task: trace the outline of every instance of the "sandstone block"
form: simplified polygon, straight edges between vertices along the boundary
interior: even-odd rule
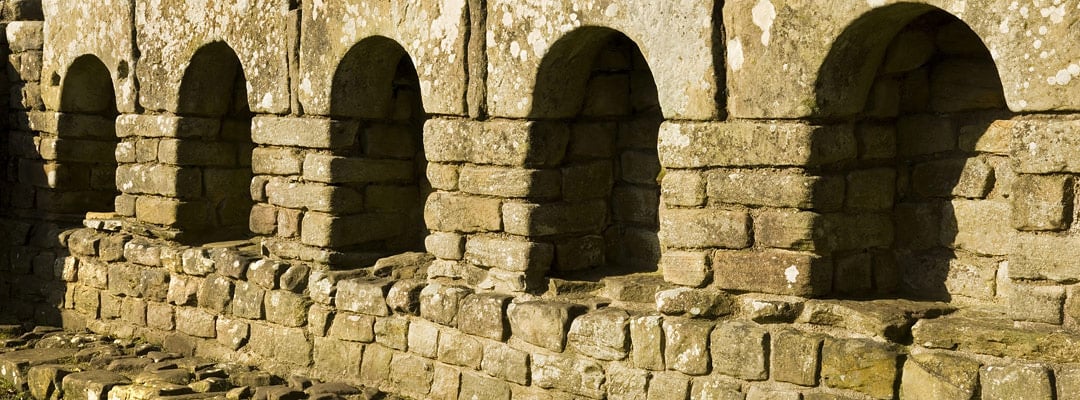
[[[608,160],[576,164],[562,168],[562,199],[569,201],[578,201],[605,197],[610,194],[614,180],[612,163]]]
[[[692,170],[668,170],[663,178],[661,192],[664,203],[670,206],[679,206],[692,207],[704,205],[706,198],[706,178],[702,173]]]
[[[522,385],[526,385],[530,376],[529,365],[529,357],[528,353],[513,348],[507,345],[499,343],[487,343],[484,348],[484,352],[481,367],[483,371],[493,376],[504,380]]]
[[[598,232],[603,228],[606,221],[607,204],[599,199],[575,203],[546,203],[542,204],[526,203],[503,203],[502,208],[502,215],[504,230],[511,234],[531,237],[583,232],[587,233]]]
[[[558,170],[537,170],[506,168],[485,166],[465,166],[460,169],[459,178],[459,187],[461,191],[472,194],[513,198],[547,198],[559,196],[562,177]]]
[[[216,336],[217,341],[223,345],[235,351],[246,344],[250,334],[249,325],[241,320],[232,319],[223,317],[218,320]]]
[[[504,341],[509,333],[506,315],[506,308],[512,297],[499,294],[475,294],[467,297],[462,301],[458,314],[457,327],[464,333],[487,338],[498,341]]]
[[[489,231],[497,231],[502,229],[502,200],[439,192],[429,195],[424,212],[427,228],[437,231],[469,233]]]
[[[469,372],[460,373],[460,389],[459,398],[470,399],[468,398],[499,400],[508,400],[512,398],[512,389],[507,383],[478,374]]]
[[[386,316],[390,314],[386,301],[386,296],[393,282],[386,280],[354,279],[338,281],[335,302],[339,309],[375,316]]]
[[[62,382],[63,378],[70,374],[78,371],[76,367],[53,364],[46,364],[30,367],[27,373],[25,382],[29,389],[31,395],[36,399],[59,399],[62,394],[63,387]]]
[[[773,335],[773,340],[771,350],[772,361],[771,372],[774,380],[805,386],[816,386],[818,382],[820,352],[823,339],[815,334],[805,333],[792,329],[785,329]]]
[[[1077,129],[1078,120],[1028,120],[1016,122],[1012,125],[1011,136],[1011,156],[1016,163],[1017,173],[1042,174],[1061,172],[1067,172],[1071,173],[1080,171],[1080,164],[1073,155],[1080,153],[1080,140],[1069,134]]]
[[[455,165],[430,162],[427,167],[426,174],[428,181],[432,188],[447,191],[454,191],[458,190],[459,174],[459,167]]]
[[[357,122],[347,122],[316,118],[300,118],[290,117],[260,116],[252,119],[251,128],[251,140],[257,144],[277,146],[293,146],[315,148],[339,148],[353,145],[356,141],[358,126]]]
[[[574,319],[567,335],[568,346],[587,356],[601,360],[621,360],[627,357],[629,349],[629,314],[622,310],[611,308],[604,308],[599,310],[587,313]]]
[[[471,163],[507,166],[521,166],[533,168],[555,166],[561,161],[569,139],[569,129],[567,125],[556,122],[514,121],[508,120],[479,122],[475,121],[440,119],[431,119],[426,122],[424,129],[424,147],[427,160],[435,162],[467,162]]]
[[[347,341],[370,343],[375,340],[374,331],[374,318],[367,315],[359,315],[348,313],[339,313],[334,316],[328,331],[329,337]]]
[[[464,258],[467,262],[484,267],[499,268],[510,271],[543,273],[549,269],[554,258],[554,248],[551,244],[505,239],[494,237],[471,237],[466,244]]]
[[[814,254],[771,249],[759,251],[718,251],[713,254],[712,263],[714,285],[719,288],[798,296],[811,296],[827,293],[830,289],[832,277],[832,265],[825,259],[818,258]]]
[[[708,321],[697,321],[688,319],[668,318],[663,321],[663,327],[665,340],[664,357],[668,368],[677,371],[690,375],[706,375],[710,369],[709,345],[710,335],[715,323]]]
[[[308,340],[303,328],[280,327],[262,323],[251,323],[250,330],[250,337],[247,348],[252,352],[266,358],[301,367],[308,366],[312,360],[312,342]]]
[[[580,270],[603,265],[605,261],[605,238],[598,235],[590,235],[557,242],[555,249],[555,263],[554,268],[559,271],[571,271]]]
[[[465,247],[465,237],[461,234],[441,232],[434,232],[425,238],[425,247],[427,252],[440,259],[449,260],[460,260],[464,257]]]
[[[360,382],[369,386],[377,386],[389,379],[390,367],[393,355],[393,351],[378,344],[364,346],[363,355],[360,367]]]
[[[707,209],[701,210],[692,209],[680,210],[669,209],[660,211],[660,241],[664,246],[682,248],[744,248],[750,245],[750,218],[746,212]]]
[[[374,327],[375,341],[378,343],[390,348],[402,351],[407,350],[408,342],[409,320],[400,318],[390,317],[380,317],[375,320]]]
[[[644,399],[647,395],[647,388],[649,377],[649,372],[631,367],[621,363],[610,363],[607,367],[607,394],[609,399],[615,400]]]
[[[456,326],[458,312],[465,298],[472,294],[472,290],[464,287],[452,286],[446,286],[435,283],[427,285],[421,292],[420,297],[420,313],[423,318],[447,326]]]
[[[254,149],[252,153],[251,168],[253,174],[284,175],[300,175],[302,171],[303,161],[302,153],[294,148],[260,147]]]
[[[898,375],[896,359],[897,355],[896,351],[887,345],[864,339],[841,339],[827,338],[823,346],[822,353],[821,379],[826,386],[834,388],[855,390],[875,398],[883,399],[894,398],[894,384]]]
[[[347,213],[362,211],[363,197],[359,192],[349,188],[309,183],[300,183],[283,180],[273,179],[266,185],[266,193],[271,204],[282,207],[324,212]]]
[[[1004,255],[1008,253],[1011,243],[1015,242],[1016,232],[1008,224],[1001,222],[999,217],[1010,213],[1010,208],[1007,203],[987,200],[982,201],[974,200],[953,200],[944,210],[941,238],[944,245],[968,250],[979,254],[992,255]]]
[[[202,309],[196,308],[178,307],[175,312],[176,327],[179,331],[192,336],[206,338],[214,338],[216,335],[216,316]]]
[[[197,300],[200,307],[205,308],[218,314],[223,314],[229,309],[230,303],[233,296],[233,284],[231,280],[223,276],[214,274],[207,277],[200,286],[197,296]]]
[[[438,353],[439,330],[439,326],[423,320],[415,320],[409,324],[408,341],[408,347],[409,351],[426,358],[436,358]]]
[[[667,400],[675,400],[686,399],[689,393],[690,385],[690,377],[676,372],[660,372],[654,374],[649,384],[648,399]]]
[[[1066,297],[1065,287],[1059,286],[1039,286],[1017,283],[1009,288],[1005,298],[1009,299],[1007,313],[1013,320],[1039,322],[1053,324],[1061,324],[1063,316],[1063,307]]]
[[[356,183],[372,183],[411,182],[414,178],[414,163],[406,160],[396,160],[340,157],[321,154],[308,154],[303,161],[303,178],[309,181],[333,184]]]
[[[903,156],[914,156],[932,154],[952,150],[957,147],[957,128],[951,119],[934,115],[922,114],[902,117],[897,122],[897,141],[898,153]]]
[[[638,316],[630,319],[630,336],[632,344],[631,349],[631,361],[636,368],[652,370],[664,370],[664,355],[662,349],[663,342],[662,317],[657,315],[647,315],[645,316]]]
[[[266,291],[258,286],[245,281],[238,281],[235,285],[233,297],[231,304],[231,311],[233,315],[244,318],[253,319],[262,319],[264,310],[264,299]]]
[[[857,150],[852,127],[847,125],[827,126],[815,126],[801,123],[781,122],[666,122],[661,125],[659,136],[659,153],[662,164],[668,168],[697,168],[715,166],[787,166],[819,165],[856,157]]]
[[[354,377],[360,373],[360,364],[356,361],[363,359],[363,345],[326,338],[314,337],[313,356],[314,368],[328,379]]]
[[[904,364],[900,390],[900,397],[905,398],[929,398],[947,400],[967,400],[972,398],[978,388],[979,381],[980,362],[959,356],[946,353],[923,352],[911,356]]]
[[[1029,400],[1041,400],[1052,399],[1054,395],[1049,372],[1044,366],[1038,365],[1013,364],[1001,366],[986,366],[981,369],[979,375],[982,388],[982,394],[985,398]]]
[[[468,335],[450,330],[446,330],[441,332],[439,336],[438,353],[438,360],[445,363],[477,369],[480,368],[483,356],[484,347],[481,341]]]
[[[848,174],[846,178],[846,194],[845,205],[850,209],[883,210],[891,209],[893,205],[896,183],[896,171],[891,168],[875,168],[855,171]]]
[[[715,372],[745,380],[763,380],[768,377],[766,356],[768,349],[769,334],[765,329],[756,324],[737,321],[727,321],[716,325],[710,335],[710,346],[713,368]]]
[[[793,250],[812,251],[822,245],[824,241],[821,234],[815,230],[823,224],[821,215],[813,212],[794,210],[763,210],[754,220],[754,241],[769,247]]]
[[[512,332],[514,336],[528,343],[557,352],[563,351],[564,346],[571,322],[586,310],[580,305],[555,301],[537,300],[510,304],[507,311]]]
[[[711,277],[711,269],[709,265],[708,252],[674,251],[667,251],[662,254],[660,263],[660,267],[663,272],[665,280],[675,284],[695,287],[699,287],[705,284]]]
[[[1080,278],[1080,262],[1073,254],[1080,242],[1070,237],[1038,236],[1027,234],[1023,234],[1016,237],[1015,247],[1009,257],[1009,276],[1013,278],[1044,280],[1049,280],[1057,282],[1071,281]]]
[[[716,202],[743,205],[828,210],[838,209],[843,203],[844,191],[844,181],[839,179],[808,175],[803,172],[794,170],[758,170],[728,170],[714,171],[708,175],[707,193],[710,200]]]
[[[63,376],[62,383],[63,392],[67,395],[63,397],[72,396],[84,395],[90,398],[98,398],[96,399],[108,398],[108,394],[114,387],[130,383],[129,379],[118,373],[114,372],[99,370],[93,371],[77,372]]]
[[[657,311],[667,315],[694,317],[714,318],[732,313],[734,308],[731,296],[724,292],[708,289],[692,289],[684,287],[680,287],[656,292],[655,298]]]
[[[405,354],[394,354],[391,360],[390,367],[390,382],[398,388],[404,393],[415,395],[424,395],[429,394],[433,380],[434,368],[432,361],[411,355]]]
[[[270,322],[289,327],[300,327],[307,323],[306,318],[308,314],[308,308],[312,302],[306,297],[292,292],[281,290],[273,290],[267,292],[264,298],[266,314],[266,319]]]
[[[533,384],[542,388],[562,390],[571,393],[595,399],[601,399],[604,395],[603,385],[605,376],[602,365],[589,359],[570,356],[538,354],[533,354],[532,359],[532,380]]]
[[[169,281],[169,288],[167,294],[167,301],[172,304],[181,306],[186,305],[196,306],[197,294],[202,282],[201,278],[186,276],[174,273]]]
[[[1012,195],[1009,200],[1012,211],[1011,216],[1012,227],[1022,231],[1055,231],[1067,229],[1070,216],[1067,212],[1071,198],[1072,180],[1069,176],[1019,174],[1013,181]]]

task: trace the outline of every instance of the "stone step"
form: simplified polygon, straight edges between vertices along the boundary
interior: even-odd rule
[[[55,348],[38,348],[34,349],[17,350],[0,355],[0,378],[10,383],[16,387],[25,389],[27,382],[27,376],[30,368],[34,366],[45,364],[61,364],[70,361],[75,353],[75,349]]]
[[[1059,326],[1043,325],[1018,325],[1004,315],[983,314],[972,312],[963,312],[935,319],[922,320],[915,324],[912,329],[914,344],[929,348],[955,350],[1000,357],[1008,357],[1056,363],[1080,363],[1080,333],[1069,331]]]

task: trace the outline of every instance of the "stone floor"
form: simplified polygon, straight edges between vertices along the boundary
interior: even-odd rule
[[[154,345],[127,340],[119,340],[96,334],[65,331],[50,327],[24,328],[18,325],[0,325],[0,400],[16,399],[56,400],[145,400],[248,399],[271,400],[352,400],[401,399],[372,388],[358,387],[342,383],[316,381],[299,376],[281,377],[233,363],[216,363],[163,351]]]

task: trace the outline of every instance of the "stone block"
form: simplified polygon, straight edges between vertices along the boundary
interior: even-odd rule
[[[605,238],[598,235],[590,235],[557,242],[555,245],[555,263],[554,268],[558,271],[575,271],[604,265],[605,261]]]
[[[470,194],[511,198],[550,198],[558,196],[560,192],[562,177],[558,170],[538,170],[507,168],[486,166],[465,166],[460,169],[458,186],[461,191]]]
[[[604,160],[565,166],[562,170],[562,199],[569,201],[578,201],[605,197],[609,195],[614,181],[614,175],[613,166],[610,160]]]
[[[715,322],[675,318],[668,318],[663,321],[663,326],[665,342],[664,351],[667,368],[690,375],[706,375],[710,370],[709,343],[711,333],[714,327]]]
[[[1016,231],[1008,224],[1001,220],[1000,216],[1009,215],[1011,210],[1007,203],[987,200],[954,200],[943,210],[943,221],[941,233],[942,244],[949,247],[960,248],[979,254],[990,255],[1007,255],[1012,244],[1016,239]]]
[[[821,233],[816,229],[823,225],[821,214],[807,211],[766,209],[754,218],[754,241],[768,247],[793,250],[808,251],[814,251],[825,243]]]
[[[266,259],[261,259],[249,264],[246,276],[248,281],[268,290],[277,289],[279,279],[289,267],[289,264],[277,261]]]
[[[698,171],[692,170],[668,170],[663,177],[661,188],[661,193],[664,204],[671,206],[694,207],[704,205],[706,200],[706,180],[704,174]]]
[[[809,253],[767,249],[759,251],[716,251],[712,256],[713,285],[718,288],[777,294],[801,296],[812,296],[826,293],[831,289],[832,265],[827,259],[823,259]]]
[[[264,298],[266,319],[270,322],[289,327],[299,327],[305,325],[307,321],[308,308],[311,304],[310,299],[305,296],[288,291],[280,290],[273,290],[267,292]]]
[[[425,282],[416,280],[400,280],[395,283],[387,293],[386,302],[391,311],[414,315],[418,315],[420,311],[420,295],[422,290],[425,286]]]
[[[911,183],[913,192],[924,197],[930,197],[947,198],[952,196],[970,198],[984,198],[993,187],[994,170],[990,165],[978,158],[968,159],[949,159],[924,162],[915,165],[911,173]]]
[[[711,202],[757,206],[828,210],[835,210],[844,204],[844,183],[841,179],[809,175],[799,170],[779,170],[745,169],[743,170],[722,170],[714,171],[707,175],[707,193]]]
[[[231,302],[232,314],[239,317],[251,319],[262,319],[264,314],[264,300],[266,291],[260,287],[245,281],[240,281],[235,283],[233,298]]]
[[[400,234],[405,229],[398,215],[386,213],[373,213],[342,216],[338,217],[332,214],[313,212],[306,212],[303,217],[301,227],[301,242],[306,245],[337,248],[383,240],[389,240]]]
[[[647,395],[647,387],[650,374],[648,371],[637,369],[622,363],[610,363],[607,367],[607,398],[613,400],[645,399]]]
[[[629,314],[622,310],[611,308],[603,308],[596,311],[589,312],[574,319],[567,335],[567,345],[585,356],[601,360],[621,360],[627,357],[629,350]]]
[[[865,339],[848,339],[826,338],[822,350],[821,379],[826,387],[854,390],[878,399],[889,399],[894,397],[895,384],[898,375],[896,350],[888,345]]]
[[[753,323],[737,321],[728,321],[717,324],[710,334],[710,346],[713,368],[715,372],[745,380],[765,380],[768,376],[767,361],[769,334],[763,327]]]
[[[1038,322],[1052,324],[1061,324],[1063,320],[1063,307],[1066,297],[1065,287],[1059,286],[1037,286],[1018,282],[1010,286],[1005,296],[1008,302],[1007,315],[1014,320]]]
[[[968,400],[973,398],[978,389],[980,365],[977,361],[953,354],[930,352],[923,352],[912,355],[904,364],[900,390],[900,398],[921,398],[949,400]]]
[[[692,380],[692,383],[690,395],[692,399],[707,399],[730,400],[744,400],[745,394],[741,393],[741,384],[739,381],[719,375],[703,377],[697,377]]]
[[[403,351],[407,350],[408,342],[409,320],[395,317],[376,317],[374,325],[375,342],[393,349]]]
[[[457,191],[459,180],[459,166],[451,164],[443,164],[431,162],[427,166],[426,174],[428,181],[432,188],[447,191]]]
[[[147,305],[147,326],[153,329],[168,331],[175,329],[174,314],[173,307],[163,303],[149,302]]]
[[[792,329],[786,329],[773,334],[771,352],[772,361],[770,370],[774,380],[805,386],[816,386],[818,382],[820,352],[823,341],[822,337],[812,333],[806,333]]]
[[[603,366],[595,361],[585,358],[571,356],[538,354],[532,355],[532,384],[547,389],[557,389],[589,398],[600,399],[604,397],[604,386],[605,376]]]
[[[750,243],[750,218],[746,212],[708,209],[667,209],[660,212],[660,230],[659,235],[661,244],[668,247],[687,248],[731,248],[736,249],[748,247]]]
[[[662,326],[663,317],[656,315],[646,315],[631,318],[629,324],[630,339],[632,343],[630,355],[633,366],[637,368],[657,371],[665,369],[664,356],[662,348],[664,341]]]
[[[851,209],[874,210],[887,210],[892,208],[896,191],[896,170],[891,168],[877,168],[854,171],[847,175],[845,206]]]
[[[576,317],[585,311],[585,307],[575,304],[554,301],[537,300],[518,303],[513,303],[508,306],[507,312],[513,336],[528,343],[556,352],[562,352],[571,323]]]
[[[348,313],[339,313],[334,316],[329,328],[328,333],[329,337],[347,341],[370,343],[375,340],[374,329],[374,318],[367,315],[359,315]]]
[[[192,336],[206,338],[214,338],[216,335],[216,316],[202,309],[196,308],[179,307],[175,311],[175,317],[177,330],[181,332]]]
[[[929,114],[903,116],[897,120],[897,145],[899,156],[919,156],[949,151],[957,148],[957,128],[952,120],[948,118]]]
[[[297,149],[293,148],[263,147],[259,147],[254,149],[252,153],[251,168],[253,174],[280,175],[298,175],[302,174],[303,158],[302,153]]]
[[[458,313],[457,324],[458,329],[465,333],[498,341],[504,341],[509,333],[506,311],[507,306],[511,300],[510,296],[498,294],[476,294],[466,297],[462,302]]]
[[[30,367],[26,375],[26,382],[31,396],[36,399],[58,399],[61,397],[63,388],[62,383],[63,378],[72,373],[78,372],[78,368],[71,366],[52,364],[44,364]]]
[[[659,191],[653,186],[645,187],[637,186],[621,185],[614,188],[611,196],[612,220],[623,224],[653,227],[657,225],[657,211],[659,207]]]
[[[252,119],[251,130],[251,140],[255,143],[263,145],[320,148],[324,149],[348,147],[354,144],[357,138],[358,124],[354,122],[335,121],[327,119],[266,116],[260,116]]]
[[[435,324],[422,320],[413,320],[409,325],[408,339],[408,348],[410,352],[415,353],[426,358],[436,358],[438,353],[439,332],[439,326]]]
[[[130,379],[118,373],[101,370],[77,372],[64,376],[62,380],[62,386],[65,397],[71,396],[84,395],[88,398],[92,398],[101,399],[109,397],[109,392],[115,387],[130,383]]]
[[[1049,371],[1043,365],[1023,364],[1011,364],[1002,366],[986,366],[981,369],[979,375],[983,398],[1000,399],[1037,400],[1054,399],[1054,390]]]
[[[1059,366],[1054,373],[1055,380],[1057,384],[1056,393],[1058,399],[1065,399],[1080,396],[1080,364],[1071,364],[1069,365]]]
[[[339,309],[375,316],[386,316],[390,314],[386,301],[386,296],[393,282],[388,280],[358,279],[349,279],[338,282],[335,303]]]
[[[511,386],[504,382],[478,374],[469,372],[460,373],[460,392],[456,397],[460,399],[477,399],[508,400],[512,398],[512,391]]]
[[[250,336],[247,348],[253,353],[266,358],[295,366],[306,367],[312,362],[312,342],[308,340],[303,328],[284,327],[254,322],[250,326]]]
[[[731,314],[734,309],[733,301],[730,295],[724,292],[710,289],[694,289],[682,287],[659,291],[655,294],[656,308],[661,314],[678,316],[712,318]]]
[[[363,356],[364,346],[359,344],[341,341],[329,338],[315,337],[313,351],[313,363],[315,370],[328,379],[342,379],[356,377],[360,372],[360,363],[356,360],[361,360]]]
[[[222,314],[229,310],[230,304],[233,297],[233,282],[229,279],[220,275],[212,274],[205,279],[200,286],[197,295],[197,300],[200,307],[210,310],[217,314]]]
[[[172,304],[180,306],[189,305],[196,306],[197,294],[199,289],[201,288],[202,278],[193,277],[177,274],[173,274],[169,282],[169,288],[167,294],[167,301]]]
[[[465,162],[479,164],[536,168],[557,166],[561,161],[569,140],[569,127],[564,123],[509,120],[479,121],[440,119],[430,119],[424,125],[424,143],[425,155],[429,161],[451,163]]]
[[[1009,257],[1009,276],[1015,279],[1048,280],[1059,282],[1065,282],[1080,279],[1080,260],[1072,255],[1080,249],[1080,240],[1071,237],[1039,236],[1027,234],[1021,234],[1016,237],[1015,246]],[[1075,255],[1080,258],[1080,252]]]
[[[501,343],[487,343],[484,348],[483,359],[481,365],[482,370],[492,376],[521,385],[526,385],[530,376],[529,365],[529,355],[525,352]]]
[[[660,372],[654,374],[649,383],[648,398],[660,400],[683,400],[688,397],[690,388],[690,377],[676,372]]]
[[[678,251],[667,251],[662,254],[660,264],[660,268],[663,272],[666,281],[675,284],[696,287],[702,286],[710,280],[712,276],[708,258],[710,252]]]
[[[465,246],[464,260],[478,266],[503,269],[509,271],[542,273],[548,270],[553,262],[555,249],[551,244],[499,238],[495,237],[484,237],[476,236],[469,239]]]
[[[415,395],[425,395],[429,393],[433,382],[434,367],[432,361],[411,355],[405,354],[394,354],[390,363],[390,383],[398,388],[403,393]]]
[[[857,149],[852,125],[817,126],[796,122],[764,122],[752,121],[712,122],[676,122],[668,121],[661,124],[658,147],[661,163],[667,168],[698,168],[716,166],[808,166],[827,164],[841,160],[855,158]]]
[[[502,200],[440,192],[436,192],[429,196],[424,211],[426,226],[434,231],[469,233],[491,231],[498,231],[502,229]]]
[[[216,326],[216,338],[218,342],[232,350],[237,350],[241,347],[246,344],[250,334],[249,326],[245,321],[221,317]]]
[[[341,157],[322,154],[308,154],[303,160],[303,178],[308,181],[332,184],[365,183],[408,183],[414,180],[414,162],[407,160],[397,160]]]
[[[423,318],[433,322],[448,326],[456,326],[458,313],[462,303],[466,297],[472,294],[472,290],[465,287],[453,286],[446,286],[435,283],[427,285],[421,292],[420,297],[420,313]]]
[[[608,205],[602,200],[591,200],[582,202],[572,203],[563,202],[538,204],[532,203],[503,203],[502,210],[503,229],[508,233],[516,235],[534,237],[573,233],[596,233],[603,229],[607,218]]]
[[[1042,175],[1020,174],[1012,182],[1013,186],[1011,190],[1012,195],[1009,199],[1011,210],[1011,217],[1012,227],[1022,231],[1056,231],[1067,229],[1071,218],[1068,212],[1071,204],[1073,183],[1071,177],[1059,175]]]
[[[476,369],[480,368],[483,357],[484,347],[483,343],[478,339],[462,333],[451,330],[445,330],[440,333],[438,343],[438,360],[445,363]]]
[[[465,237],[459,234],[442,232],[434,232],[425,238],[425,247],[427,252],[440,259],[449,260],[460,260],[464,257],[465,247]]]
[[[362,211],[363,206],[363,196],[355,190],[346,187],[330,186],[314,183],[300,183],[277,179],[272,179],[266,186],[266,193],[270,204],[282,207],[325,212],[332,212],[345,214]]]

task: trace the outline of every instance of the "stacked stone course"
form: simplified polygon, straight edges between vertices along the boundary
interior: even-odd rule
[[[35,322],[153,342],[182,355],[257,365],[271,372],[366,385],[413,398],[548,399],[706,399],[1068,398],[1080,396],[1080,291],[1076,250],[1076,74],[1071,10],[998,1],[840,4],[797,0],[668,3],[653,1],[343,1],[106,1],[97,4],[45,1],[40,22],[27,1],[4,1],[9,115],[0,153],[0,297],[12,322]],[[19,386],[29,367],[18,351],[0,355],[1,376]]]

